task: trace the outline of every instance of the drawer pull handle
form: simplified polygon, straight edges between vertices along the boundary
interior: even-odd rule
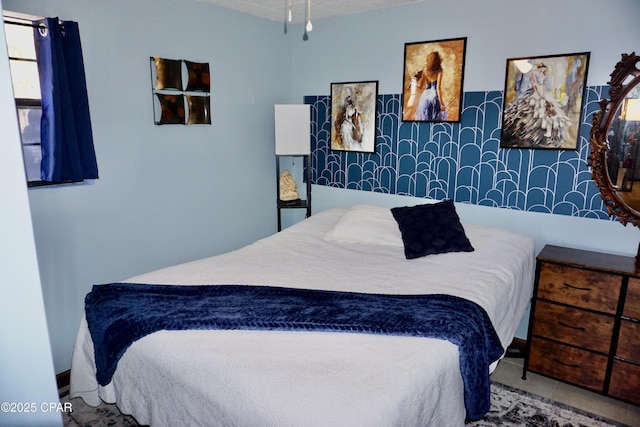
[[[581,366],[579,365],[573,364],[569,364],[561,361],[555,358],[551,359],[556,363],[569,367],[574,368],[578,368]]]
[[[580,327],[569,325],[561,321],[558,321],[558,324],[565,327],[577,330],[584,331],[585,329],[584,327]]]
[[[572,288],[573,289],[586,291],[590,291],[593,289],[591,288],[587,288],[577,287],[565,282],[562,284],[566,287]]]

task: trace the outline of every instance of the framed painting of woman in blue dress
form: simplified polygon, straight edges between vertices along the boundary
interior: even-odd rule
[[[402,121],[425,122],[460,122],[462,104],[464,69],[467,37],[461,38],[409,43],[405,43],[402,101]]]
[[[579,132],[586,88],[587,75],[590,52],[507,59],[503,109],[502,130],[500,148],[553,149],[577,149],[579,138]]]

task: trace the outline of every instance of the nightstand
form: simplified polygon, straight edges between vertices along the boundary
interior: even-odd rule
[[[523,372],[523,380],[530,371],[635,404],[640,404],[640,270],[635,262],[635,258],[546,245],[537,257],[536,276]]]

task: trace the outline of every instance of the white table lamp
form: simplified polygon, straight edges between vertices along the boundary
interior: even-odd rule
[[[275,155],[310,155],[310,106],[306,104],[302,105],[292,104],[274,104],[275,120]]]

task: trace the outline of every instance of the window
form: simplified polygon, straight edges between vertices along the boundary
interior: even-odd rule
[[[16,104],[24,160],[27,179],[30,186],[46,184],[40,180],[40,164],[42,156],[40,142],[40,121],[42,113],[39,77],[33,35],[33,26],[30,19],[9,16],[5,15],[5,31],[14,93]]]
[[[28,186],[82,182],[99,178],[91,125],[85,75],[78,23],[73,21],[61,21],[56,18],[41,18],[3,14],[4,18],[11,72]],[[41,132],[40,123],[47,125]],[[34,30],[34,20],[39,27]]]

